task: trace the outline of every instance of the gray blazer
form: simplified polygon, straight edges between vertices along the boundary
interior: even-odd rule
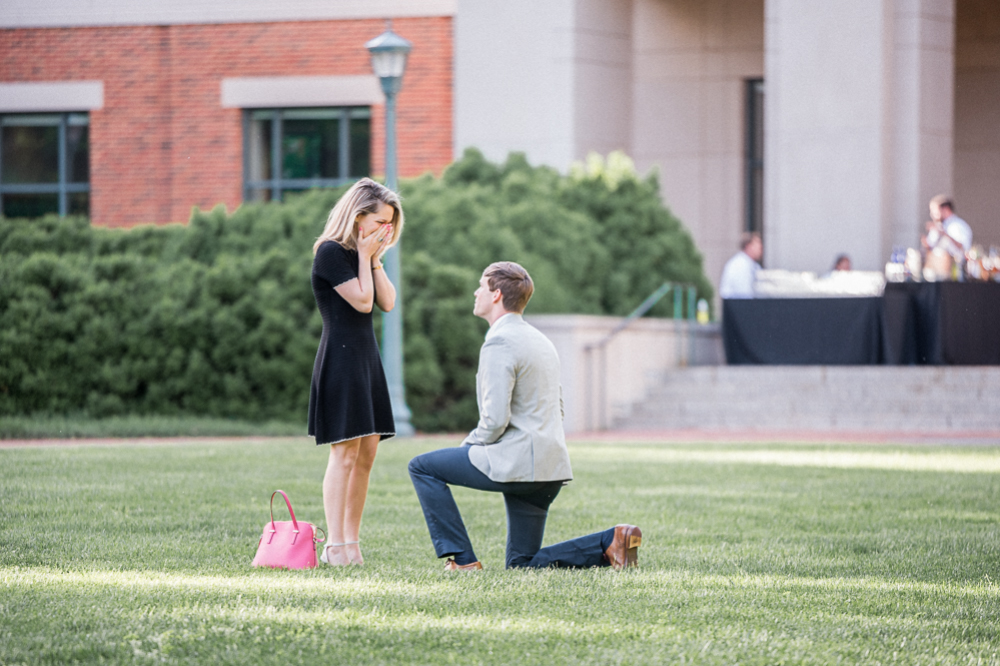
[[[553,344],[518,314],[507,314],[494,322],[487,334],[481,350],[477,380],[477,399],[480,415],[478,426],[464,440],[463,445],[471,446],[469,457],[472,464],[495,482],[521,482],[571,480],[572,472],[562,424],[563,415],[559,359]]]

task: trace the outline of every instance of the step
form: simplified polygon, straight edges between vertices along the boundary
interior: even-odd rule
[[[612,423],[614,428],[655,430],[685,428],[843,430],[895,430],[913,432],[1000,431],[1000,368],[990,367],[717,366],[679,369],[665,374],[642,401],[634,405]]]

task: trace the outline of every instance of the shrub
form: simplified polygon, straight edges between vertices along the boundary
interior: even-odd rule
[[[504,259],[517,261],[529,269],[537,289],[527,311],[627,315],[666,280],[695,285],[701,298],[712,299],[712,287],[702,271],[702,257],[688,232],[661,202],[655,173],[640,179],[626,156],[613,152],[606,163],[598,156],[591,156],[585,164],[576,165],[567,177],[547,167],[531,167],[521,154],[513,154],[501,166],[487,162],[479,152],[469,148],[462,159],[451,165],[439,180],[428,175],[404,184],[403,193],[408,222],[404,251],[425,251],[439,261],[470,267],[478,274],[491,262]],[[654,314],[669,315],[671,310],[665,303]]]
[[[282,203],[244,205],[228,216],[222,208],[194,212],[188,225],[141,226],[126,230],[93,227],[83,218],[0,221],[0,415],[65,414],[112,418],[126,414],[226,418],[256,421],[305,421],[312,367],[321,325],[310,288],[312,244],[342,190],[311,191]],[[625,315],[666,280],[696,284],[699,296],[711,299],[711,287],[701,270],[701,257],[681,224],[660,202],[655,176],[638,178],[626,157],[592,158],[565,176],[547,167],[532,167],[517,153],[495,165],[472,149],[437,178],[428,175],[402,183],[407,225],[402,246],[405,378],[414,425],[422,431],[465,431],[476,424],[475,373],[486,323],[471,315],[472,295],[484,266],[503,258],[524,264],[537,285],[528,313],[559,312]]]
[[[0,348],[0,415],[81,413],[98,418],[127,413],[169,415],[185,414],[253,420],[303,420],[315,345],[321,326],[309,286],[310,250],[316,226],[294,203],[282,206],[244,206],[228,217],[222,209],[194,214],[188,226],[139,227],[129,230],[93,228],[83,219],[4,220],[0,225]]]

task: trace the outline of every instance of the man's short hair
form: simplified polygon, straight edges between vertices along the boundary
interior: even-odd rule
[[[745,232],[741,235],[740,248],[742,250],[744,250],[755,240],[761,241],[761,237],[760,233],[756,232]]]
[[[492,263],[484,270],[483,274],[487,279],[487,284],[491,291],[500,290],[502,295],[502,302],[505,309],[510,312],[519,313],[523,312],[533,293],[533,282],[527,271],[517,263],[505,261]]]
[[[953,201],[949,196],[942,194],[935,196],[931,199],[930,204],[939,208],[943,206],[948,208],[950,211],[955,212],[955,207]]]

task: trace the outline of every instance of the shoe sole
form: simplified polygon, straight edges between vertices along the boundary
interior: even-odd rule
[[[637,549],[641,546],[642,538],[641,530],[637,527],[633,527],[626,536],[626,548],[624,568],[638,567]]]
[[[628,568],[638,567],[637,549],[641,546],[642,540],[642,534],[641,529],[636,526],[628,526],[625,531],[624,538],[623,559],[620,564],[615,561],[611,561],[611,566],[616,570]]]
[[[445,565],[445,572],[461,572],[480,571],[484,569],[480,561],[475,562],[469,565],[458,565],[450,558]]]

